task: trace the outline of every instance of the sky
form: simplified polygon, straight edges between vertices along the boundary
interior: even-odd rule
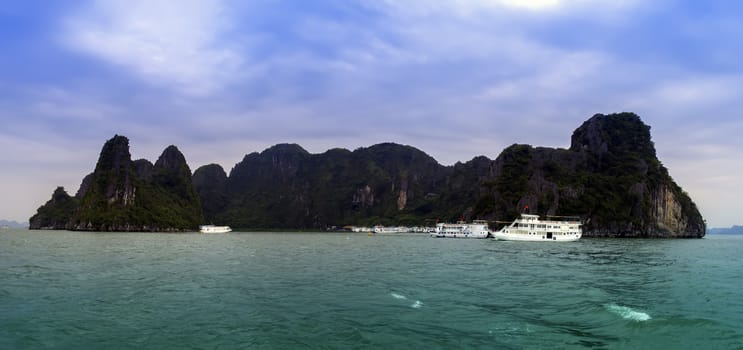
[[[179,0],[64,1],[8,0],[0,4],[0,128],[0,218],[26,222],[60,185],[73,196],[84,176],[93,170],[103,143],[116,134],[128,136],[133,158],[154,161],[169,144],[178,146],[192,169],[215,162],[228,171],[248,153],[261,151],[277,143],[297,143],[313,154],[337,147],[352,149],[385,142],[413,145],[447,166],[482,154],[494,160],[506,146],[516,143],[567,148],[573,131],[595,113],[635,112],[649,125],[658,156],[676,182],[693,198],[711,228],[743,223],[743,116],[743,1],[540,0]]]

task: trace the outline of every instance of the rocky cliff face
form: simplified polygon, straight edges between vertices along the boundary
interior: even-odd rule
[[[477,214],[495,218],[514,217],[527,206],[529,212],[542,215],[577,215],[584,219],[584,236],[609,237],[702,237],[705,233],[705,223],[695,205],[673,180],[657,158],[648,127],[635,114],[623,113],[611,115],[594,115],[573,133],[570,150],[536,148],[526,145],[514,145],[505,150],[494,162],[492,197],[495,201],[494,211]]]
[[[194,187],[201,202],[205,219],[209,222],[214,222],[215,216],[225,210],[228,203],[227,198],[227,176],[223,168],[217,164],[210,164],[199,168],[194,173],[192,178]]]
[[[36,214],[29,219],[29,229],[50,229],[59,230],[69,228],[69,223],[77,208],[78,204],[77,200],[67,194],[63,187],[57,187],[53,194],[51,199],[38,209]]]
[[[182,153],[175,146],[171,145],[165,149],[153,166],[151,178],[140,180],[143,184],[143,193],[146,197],[142,201],[142,208],[146,209],[150,214],[144,222],[149,226],[156,225],[164,226],[168,230],[194,230],[204,222],[203,212],[199,198],[192,181],[192,173]]]
[[[223,223],[236,227],[264,228],[321,228],[348,223],[383,224],[413,223],[419,218],[409,212],[428,204],[426,194],[432,192],[436,182],[440,180],[444,168],[429,156],[413,147],[387,143],[354,150],[334,149],[321,154],[311,154],[297,145],[277,145],[262,152],[249,154],[233,168],[224,186],[218,181],[204,181],[208,172],[215,172],[213,165],[197,169],[198,179],[194,181],[203,203],[211,203],[205,210],[207,221]],[[223,210],[216,207],[214,197],[225,203]],[[215,179],[221,175],[211,174]]]
[[[641,237],[678,237],[691,238],[704,237],[707,228],[699,211],[688,195],[673,180],[666,169],[657,158],[655,148],[650,135],[650,127],[644,124],[637,115],[629,113],[610,115],[595,115],[574,132],[570,151],[578,151],[587,161],[586,170],[606,177],[618,179],[618,186],[614,188],[615,197],[624,196],[625,216],[631,224],[624,227],[618,222],[608,226],[594,225],[590,222],[586,225],[588,235],[628,236]],[[606,222],[611,213],[603,213],[598,217]]]
[[[132,160],[129,151],[129,140],[123,136],[116,135],[104,144],[94,171],[88,180],[84,181],[79,192],[83,194],[80,200],[80,205],[68,226],[76,230],[115,231],[126,226],[128,222],[127,208],[134,205],[137,194],[137,189],[133,182]],[[87,186],[86,191],[81,188]]]
[[[389,224],[423,225],[441,221],[484,219],[496,221],[511,221],[527,207],[529,212],[542,215],[579,216],[585,221],[584,230],[586,236],[618,237],[702,237],[705,231],[704,221],[692,201],[673,181],[657,158],[649,127],[633,113],[595,115],[574,131],[570,149],[555,149],[525,145],[514,145],[505,149],[495,161],[482,156],[450,167],[443,167],[423,152],[411,147],[387,143],[352,151],[335,149],[322,154],[310,154],[297,145],[277,145],[261,153],[248,154],[230,173],[223,191],[219,181],[198,181],[197,190],[225,200],[224,208],[210,211],[209,219],[239,227],[323,228],[327,226]]]
[[[99,231],[174,231],[195,230],[203,220],[200,202],[191,182],[191,173],[182,154],[173,146],[168,147],[163,153],[154,166],[146,160],[132,161],[129,151],[129,140],[123,136],[116,135],[105,143],[93,173],[85,177],[76,196],[72,202],[56,191],[52,201],[40,209],[32,228],[50,227],[57,229],[63,229]],[[48,219],[44,219],[47,212],[60,212],[64,208],[69,215],[53,214],[55,224],[50,226]]]
[[[192,178],[185,159],[175,146],[167,147],[154,165],[146,160],[131,161],[127,138],[118,135],[105,143],[94,172],[84,179],[75,199],[58,189],[52,199],[31,220],[32,228],[65,228],[102,231],[166,231],[193,230],[203,221],[243,228],[323,229],[327,227],[349,225],[432,225],[437,221],[484,219],[495,221],[511,221],[527,208],[534,215],[579,216],[583,219],[585,237],[703,237],[706,229],[703,218],[687,194],[675,183],[657,157],[648,126],[631,112],[611,115],[596,114],[573,132],[570,149],[556,149],[515,144],[507,148],[493,161],[483,156],[451,166],[443,166],[422,151],[409,146],[385,143],[355,150],[333,149],[321,154],[311,154],[296,144],[279,144],[259,153],[250,153],[227,174],[219,165],[212,164],[197,169]]]
[[[82,199],[87,192],[90,187],[93,180],[93,173],[91,173],[84,177],[78,190],[75,196],[78,200]]]

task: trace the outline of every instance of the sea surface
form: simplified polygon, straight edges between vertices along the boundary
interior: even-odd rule
[[[414,349],[743,349],[743,236],[719,235],[697,240],[587,239],[572,243],[497,242],[490,240],[436,239],[421,235],[377,235],[333,233],[242,233],[218,234],[86,233],[80,232],[9,230],[0,230],[0,349]]]

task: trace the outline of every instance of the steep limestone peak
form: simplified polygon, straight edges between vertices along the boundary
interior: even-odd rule
[[[186,163],[184,155],[180,152],[176,146],[170,145],[165,149],[156,162],[154,166],[155,170],[166,170],[172,172],[176,172],[181,170]],[[190,170],[189,173],[190,176]]]
[[[98,162],[96,166],[96,171],[100,171],[121,170],[121,169],[129,166],[131,162],[131,157],[129,149],[129,140],[124,136],[116,135],[107,141],[104,145],[101,151]]]
[[[655,149],[650,134],[650,126],[646,125],[636,114],[627,112],[607,115],[597,114],[583,123],[580,127],[575,130],[571,139],[570,151],[585,151],[600,155],[607,153],[617,153],[630,152],[655,157]]]
[[[198,197],[191,182],[191,173],[183,156],[175,146],[168,147],[155,165],[144,159],[132,162],[129,150],[129,141],[125,136],[116,135],[103,145],[95,171],[83,180],[76,198],[69,197],[61,187],[56,190],[51,201],[39,209],[30,228],[44,228],[101,231],[171,231],[194,230],[203,220],[203,215]]]

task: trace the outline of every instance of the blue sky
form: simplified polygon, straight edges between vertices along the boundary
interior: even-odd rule
[[[691,195],[712,227],[743,223],[742,155],[743,135],[743,2],[736,1],[432,0],[337,0],[31,1],[7,1],[0,5],[0,165],[1,218],[26,221],[60,184],[73,195],[85,175],[93,170],[102,144],[116,133],[129,137],[133,157],[155,161],[164,148],[173,143],[184,153],[192,169],[211,163],[221,164],[228,171],[246,154],[283,142],[297,143],[315,154],[334,147],[355,148],[389,141],[416,146],[446,165],[483,155],[493,158],[513,142],[552,147],[568,147],[573,130],[595,113],[636,112],[650,126],[659,157],[676,181]]]

